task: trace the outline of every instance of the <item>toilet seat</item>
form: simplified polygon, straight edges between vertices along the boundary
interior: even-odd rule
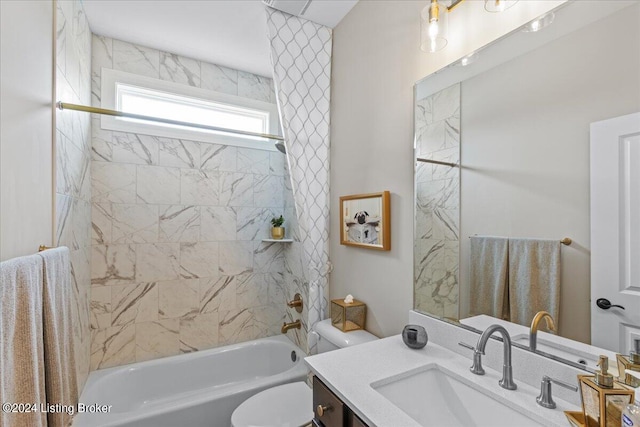
[[[231,427],[298,427],[309,424],[313,418],[312,403],[312,392],[305,382],[299,381],[278,386],[265,390],[249,398],[236,408],[231,417]]]

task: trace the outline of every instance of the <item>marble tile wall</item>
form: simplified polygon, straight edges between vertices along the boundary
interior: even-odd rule
[[[91,122],[88,114],[74,111],[56,111],[56,226],[55,246],[67,246],[70,250],[72,280],[74,287],[74,346],[77,369],[78,389],[82,390],[89,372],[90,329],[89,324],[91,229],[91,186],[90,169],[91,147]],[[56,80],[57,100],[74,103],[85,104],[90,103],[91,34],[82,4],[79,0],[57,0],[56,5]]]
[[[281,153],[201,142],[103,130],[97,117],[93,117],[92,138],[92,231],[91,368],[97,369],[162,357],[278,334],[283,321],[295,313],[284,305],[304,282],[293,280],[301,265],[289,267],[293,244],[262,243],[269,235],[271,218],[284,213],[288,235],[293,233],[290,221],[294,216],[284,157]],[[93,35],[92,104],[100,107],[100,81],[102,68],[111,68],[264,101],[275,102],[271,79],[171,54],[109,38]],[[288,335],[303,344],[305,334]]]
[[[420,162],[417,162],[415,182],[416,188],[416,210],[414,248],[414,308],[437,316],[458,319],[459,271],[459,191],[460,187],[459,168]],[[416,157],[458,163],[460,158],[460,85],[457,84],[416,102],[415,122],[416,132]]]

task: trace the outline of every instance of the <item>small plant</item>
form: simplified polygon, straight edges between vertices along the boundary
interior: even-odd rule
[[[271,222],[274,228],[275,227],[282,227],[283,223],[284,223],[284,219],[282,215],[280,215],[277,219],[276,217],[272,218]]]

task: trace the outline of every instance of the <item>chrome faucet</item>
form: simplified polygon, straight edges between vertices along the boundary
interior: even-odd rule
[[[556,327],[551,314],[545,311],[538,311],[532,320],[530,328],[529,341],[529,347],[532,352],[535,352],[537,347],[537,333],[539,326],[539,324],[543,318],[546,319],[546,324],[548,329],[556,333]]]
[[[481,361],[481,356],[485,354],[486,345],[489,339],[495,332],[499,332],[502,336],[503,344],[503,376],[499,383],[500,387],[510,390],[514,390],[518,388],[513,379],[512,366],[511,361],[512,357],[511,352],[511,339],[507,330],[499,325],[495,324],[490,326],[483,332],[478,341],[476,347],[463,343],[458,343],[462,346],[474,350],[474,355],[473,364],[469,370],[476,375],[484,375],[485,371],[482,366]]]

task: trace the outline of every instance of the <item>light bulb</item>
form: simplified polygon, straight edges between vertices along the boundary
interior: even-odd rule
[[[439,29],[438,22],[436,21],[432,21],[431,23],[430,21],[428,32],[429,38],[433,40],[436,39],[439,33]]]
[[[441,6],[437,0],[431,0],[430,5],[425,7],[421,13],[421,43],[420,47],[423,51],[432,53],[443,49],[447,44],[448,22],[448,12],[445,6]]]

